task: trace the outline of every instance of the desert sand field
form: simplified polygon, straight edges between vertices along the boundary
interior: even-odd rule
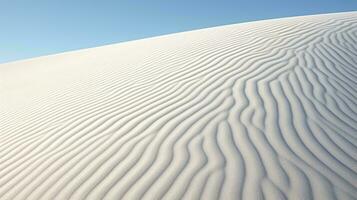
[[[229,25],[167,35],[8,63],[0,65],[0,200],[41,199],[45,200],[118,199],[132,200],[139,199],[204,199],[248,199],[291,199],[302,200],[357,199],[357,12],[339,13],[285,18]]]

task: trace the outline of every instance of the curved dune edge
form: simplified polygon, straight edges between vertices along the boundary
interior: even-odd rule
[[[222,199],[357,199],[357,12],[342,13],[269,20],[204,29],[90,49],[0,65],[0,199]]]

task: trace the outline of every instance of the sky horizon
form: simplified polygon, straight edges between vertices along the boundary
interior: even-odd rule
[[[74,2],[67,0],[52,2],[41,0],[34,2],[19,0],[0,0],[0,64],[10,62],[42,56],[95,47],[168,34],[230,24],[261,20],[295,16],[309,15],[340,12],[357,11],[357,0],[319,0],[313,1],[309,0],[293,1],[275,0],[267,4],[264,0],[236,1],[231,0],[213,1],[207,1],[199,0],[192,2],[184,0],[175,2],[154,1],[146,4],[136,4],[132,2],[123,0],[119,1],[107,0],[91,2],[80,0]]]

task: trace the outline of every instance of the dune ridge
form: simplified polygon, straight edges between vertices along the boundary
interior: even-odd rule
[[[267,20],[217,27],[169,35],[43,57],[0,65],[0,199],[223,199],[357,199],[357,12],[347,12]]]

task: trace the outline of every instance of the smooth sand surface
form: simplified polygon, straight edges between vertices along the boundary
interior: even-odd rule
[[[9,63],[0,65],[0,200],[22,199],[64,200],[97,199],[191,199],[248,199],[298,199],[357,199],[357,12],[342,13],[286,18],[231,25],[180,33]]]

